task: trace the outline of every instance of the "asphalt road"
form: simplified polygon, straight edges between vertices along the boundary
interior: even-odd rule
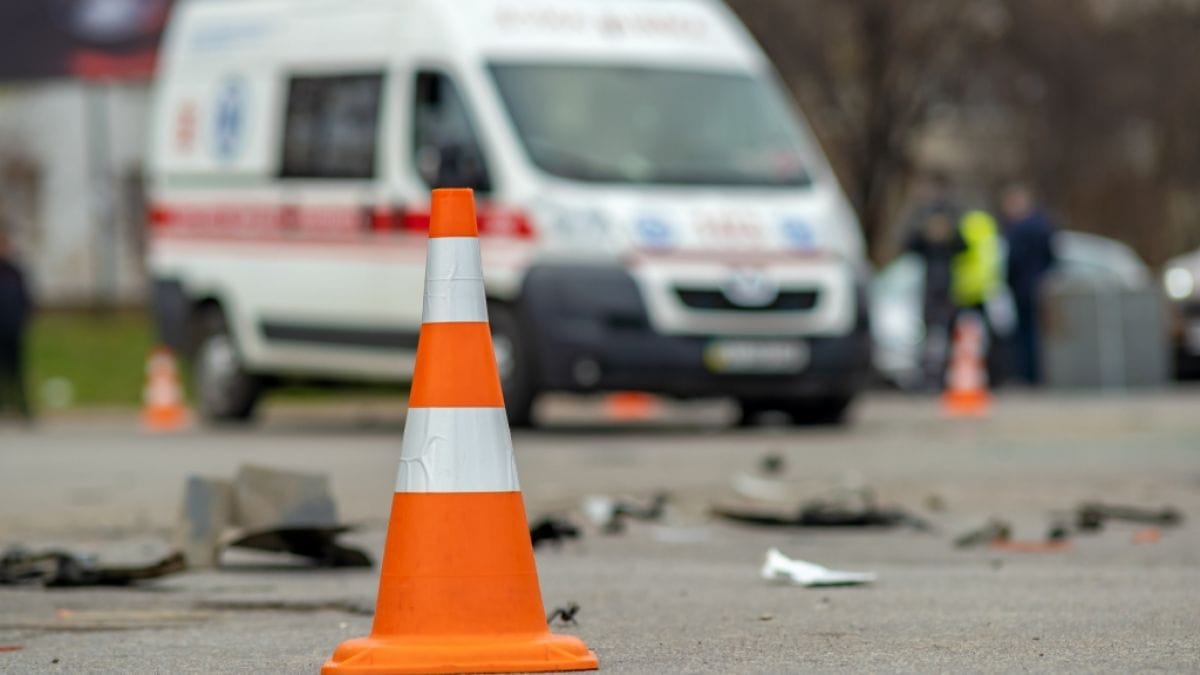
[[[530,516],[560,512],[582,523],[578,502],[587,494],[626,494],[642,498],[662,488],[674,497],[663,521],[631,524],[622,535],[605,535],[586,525],[582,539],[537,553],[546,607],[580,603],[576,632],[597,652],[604,672],[987,671],[1198,671],[1200,662],[1200,390],[1133,396],[1005,395],[987,420],[945,421],[932,400],[880,395],[867,399],[849,430],[728,429],[730,410],[720,404],[670,407],[651,420],[625,425],[591,421],[597,406],[573,400],[551,403],[551,430],[514,434],[521,480]],[[65,545],[117,561],[149,558],[165,549],[178,515],[186,475],[231,476],[243,462],[329,473],[343,519],[364,525],[350,540],[378,553],[396,470],[402,419],[398,403],[378,402],[275,407],[260,428],[153,436],[140,433],[132,416],[115,412],[50,420],[34,433],[0,429],[0,544]],[[369,631],[376,572],[310,570],[260,555],[230,555],[223,570],[187,572],[133,589],[53,590],[0,588],[0,672],[315,672],[340,640]],[[810,530],[748,526],[712,519],[708,507],[731,493],[731,481],[771,452],[785,458],[786,487],[800,497],[826,495],[840,486],[870,486],[882,502],[907,507],[928,519],[936,529]],[[1055,516],[1088,499],[1179,508],[1187,520],[1152,543],[1135,543],[1136,525],[1114,524],[1095,534],[1076,536],[1065,551],[1029,553],[953,548],[952,538],[994,516],[1010,520],[1019,539],[1041,539]],[[811,589],[772,585],[756,577],[765,551],[773,545],[796,557],[842,569],[875,571],[880,580],[862,588]]]

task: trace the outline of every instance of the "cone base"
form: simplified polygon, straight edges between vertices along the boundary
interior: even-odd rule
[[[982,416],[986,414],[991,402],[991,396],[985,391],[977,392],[951,392],[943,396],[942,402],[944,410],[948,415],[964,417],[971,416]]]
[[[142,416],[142,425],[144,430],[151,433],[171,432],[183,430],[190,422],[188,414],[183,409],[174,409],[170,410],[157,410],[144,412]]]
[[[535,672],[593,670],[599,668],[598,659],[580,639],[571,636],[547,633],[539,635],[480,636],[447,637],[442,639],[395,636],[355,638],[341,643],[321,669],[322,675],[405,673]]]

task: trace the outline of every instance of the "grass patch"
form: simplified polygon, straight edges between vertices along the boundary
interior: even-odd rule
[[[154,329],[150,318],[140,310],[123,310],[110,312],[42,312],[35,317],[27,340],[30,398],[39,409],[45,409],[57,399],[58,406],[135,405],[140,403],[144,384],[145,359],[155,341]]]

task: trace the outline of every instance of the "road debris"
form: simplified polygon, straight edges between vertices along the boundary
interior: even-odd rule
[[[568,539],[577,539],[580,535],[579,529],[571,522],[563,518],[555,516],[546,516],[534,522],[530,527],[530,534],[533,547],[537,548],[540,544],[548,543],[555,547],[559,547]]]
[[[23,649],[23,645],[13,644],[0,644],[0,653],[7,652],[12,652],[19,651]]]
[[[174,552],[160,559],[145,565],[101,565],[95,555],[81,555],[62,550],[49,550],[34,552],[18,547],[7,549],[0,559],[0,585],[37,584],[47,587],[120,586],[127,586],[139,581],[157,578],[184,570],[187,566],[184,557],[180,552]]]
[[[1056,521],[1051,524],[1046,536],[1046,540],[1053,541],[1065,540],[1069,538],[1071,532],[1069,526],[1065,523]]]
[[[784,460],[776,454],[767,454],[759,463],[754,473],[737,473],[731,479],[731,487],[736,497],[719,501],[710,508],[712,515],[744,523],[771,526],[825,527],[888,527],[909,526],[922,531],[933,529],[927,521],[902,508],[879,504],[874,490],[857,477],[823,497],[804,500],[799,497],[800,486],[782,479],[785,468]]]
[[[564,607],[557,607],[551,611],[547,618],[547,625],[553,625],[557,621],[562,625],[577,625],[575,617],[580,609],[580,605],[575,602],[570,602]]]
[[[954,540],[954,547],[959,548],[967,548],[1002,541],[1006,541],[1011,538],[1012,528],[1009,522],[993,518],[982,526],[965,533]]]
[[[713,515],[726,519],[755,525],[825,528],[854,527],[873,527],[888,528],[906,526],[922,531],[928,531],[932,529],[927,521],[899,507],[882,507],[870,502],[855,504],[842,501],[815,499],[803,503],[799,508],[764,502],[726,500],[713,505],[710,510]]]
[[[810,562],[788,558],[776,548],[772,548],[767,551],[765,561],[760,573],[761,578],[770,581],[785,581],[797,585],[809,587],[858,585],[873,582],[877,579],[877,574],[868,572],[853,572],[832,570]]]
[[[655,492],[648,503],[640,503],[628,497],[613,497],[605,495],[592,495],[585,497],[582,503],[582,510],[591,522],[607,534],[616,534],[624,531],[627,519],[652,522],[661,520],[665,512],[665,508],[670,499],[667,492]]]
[[[336,537],[353,529],[346,525],[325,527],[284,527],[254,532],[231,540],[227,546],[297,555],[306,558],[317,566],[334,568],[355,567],[372,567],[372,559],[360,549],[343,546],[335,541]]]
[[[352,526],[339,522],[327,475],[302,473],[244,464],[232,481],[192,476],[186,482],[182,518],[176,537],[191,566],[214,567],[219,565],[222,551],[229,546],[298,555],[321,567],[369,567],[373,562],[365,552],[335,542],[338,536],[352,530]]]
[[[1045,540],[1019,540],[1012,537],[1013,528],[1009,522],[998,518],[991,518],[982,526],[964,533],[954,540],[954,547],[959,548],[967,548],[986,546],[991,550],[1021,553],[1048,553],[1068,550],[1072,547],[1068,528],[1060,523],[1052,523]]]
[[[1154,509],[1125,505],[1108,504],[1100,502],[1085,502],[1076,507],[1076,527],[1082,531],[1093,531],[1101,529],[1108,521],[1115,520],[1148,525],[1171,526],[1180,525],[1183,521],[1183,516],[1180,511],[1170,506]]]

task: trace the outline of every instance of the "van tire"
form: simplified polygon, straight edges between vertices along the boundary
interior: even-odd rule
[[[838,426],[846,424],[848,420],[848,415],[853,398],[849,396],[827,396],[811,398],[794,399],[787,402],[784,408],[794,426]]]
[[[510,427],[530,427],[534,425],[532,412],[537,395],[535,381],[534,361],[516,312],[508,306],[498,303],[488,302],[488,313],[508,421]]]
[[[746,428],[754,426],[757,424],[761,415],[777,407],[772,405],[769,400],[748,398],[742,398],[737,400],[740,408],[736,424],[739,427]]]
[[[211,424],[243,423],[252,420],[263,389],[261,380],[245,371],[241,358],[223,312],[219,306],[210,305],[201,309],[198,317],[196,339],[191,361],[194,398],[201,418]]]

